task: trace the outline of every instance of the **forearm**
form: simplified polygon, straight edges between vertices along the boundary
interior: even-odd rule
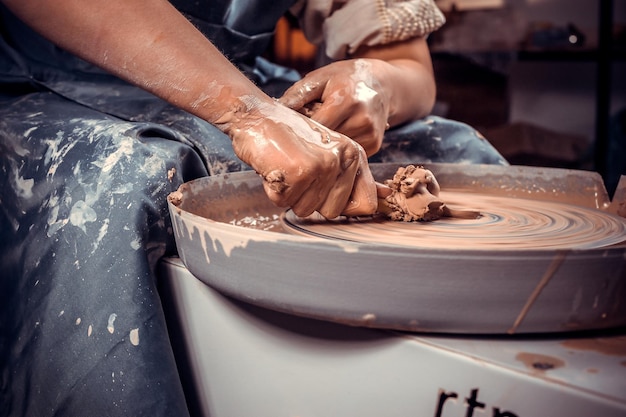
[[[390,104],[388,121],[391,126],[424,117],[431,112],[435,102],[436,94],[436,87],[430,55],[425,39],[417,38],[409,41],[373,48],[369,48],[357,51],[354,57],[377,59],[381,61],[381,71],[385,72],[385,76],[379,77],[384,83],[383,88],[390,97]]]
[[[80,57],[97,65],[214,124],[230,136],[234,152],[261,176],[266,194],[278,206],[292,208],[297,215],[306,216],[315,211],[330,219],[342,213],[353,216],[373,214],[377,206],[376,189],[363,148],[347,137],[334,132],[277,102],[265,94],[232,65],[214,46],[165,0],[1,0],[29,25],[56,44]]]
[[[166,0],[59,0],[55,2],[23,0],[2,0],[14,13],[37,31],[59,46],[96,65],[212,123],[225,121],[232,110],[250,102],[271,100],[239,71],[192,25]]]
[[[393,126],[409,121],[418,119],[427,116],[431,112],[435,102],[436,90],[432,75],[427,72],[422,65],[410,60],[394,60],[387,62],[392,66],[389,70],[393,73],[385,80],[390,81],[391,98],[388,123]]]

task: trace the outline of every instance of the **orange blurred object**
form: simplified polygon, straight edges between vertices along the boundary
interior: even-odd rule
[[[286,17],[282,17],[278,22],[276,28],[272,53],[274,61],[278,64],[294,68],[302,72],[306,72],[312,69],[315,63],[317,52],[317,47],[308,41],[305,37],[302,31],[298,26],[297,23]]]

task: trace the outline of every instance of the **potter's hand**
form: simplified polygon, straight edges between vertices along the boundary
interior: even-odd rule
[[[358,142],[365,148],[368,157],[377,152],[381,146],[385,130],[388,126],[390,98],[380,79],[384,63],[378,60],[363,59],[334,62],[309,73],[301,80],[293,85],[279,100],[290,108],[301,112],[327,127],[340,132]]]
[[[328,219],[342,214],[351,216],[373,214],[377,207],[376,185],[368,166],[365,152],[359,144],[345,136],[333,131],[278,103],[264,102],[246,103],[244,110],[225,116],[227,120],[218,121],[232,139],[233,148],[237,155],[263,177],[265,193],[277,206],[291,207],[297,216],[307,216],[316,211]]]
[[[365,149],[368,155],[373,155],[381,146],[384,132],[388,126],[395,126],[424,117],[430,113],[435,102],[436,88],[428,46],[424,37],[417,37],[408,40],[370,47],[361,47],[351,55],[354,59],[335,62],[310,73],[290,88],[280,100],[289,107],[308,115],[318,122],[359,142]]]

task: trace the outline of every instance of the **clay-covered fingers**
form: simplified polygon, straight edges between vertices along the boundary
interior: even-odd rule
[[[387,197],[393,193],[393,190],[388,186],[379,182],[375,182],[376,191],[378,198],[383,198],[383,199]]]
[[[359,110],[360,103],[353,103],[350,107],[343,103],[339,105],[332,100],[328,100],[324,102],[314,102],[306,105],[298,111],[315,121],[328,128],[336,131],[358,142],[364,149],[368,157],[374,154],[381,148],[387,124],[385,118],[381,116],[384,112],[374,113]]]
[[[332,64],[318,69],[309,73],[302,79],[293,84],[278,100],[286,106],[301,113],[332,130],[337,130],[337,127],[350,117],[351,107],[350,93],[345,92],[351,87],[348,73],[338,71],[338,66]]]
[[[367,162],[367,157],[363,148],[358,144],[359,155],[357,163],[358,168],[356,172],[351,194],[347,204],[340,214],[347,216],[353,216],[370,215],[375,213],[378,207],[377,194],[377,187]]]
[[[394,211],[389,205],[386,199],[393,194],[393,190],[388,186],[382,183],[376,182],[375,184],[378,201],[377,213],[380,213],[389,215]]]
[[[362,114],[362,117],[353,117],[346,120],[336,128],[336,130],[358,142],[364,149],[368,157],[373,155],[379,151],[382,145],[387,124],[385,118],[373,118],[371,113],[367,114]]]
[[[325,87],[325,83],[321,80],[318,80],[317,77],[308,76],[291,85],[278,100],[282,104],[293,110],[298,111],[310,117],[312,112],[314,112],[316,108],[321,102]]]
[[[289,173],[295,171],[286,167],[281,167],[272,170],[264,174],[260,174],[263,180],[263,186],[266,194],[271,201],[276,205],[280,207],[287,207],[293,205],[292,201],[296,202],[301,199],[302,192],[308,188],[308,185],[301,183],[302,180],[306,181],[307,177],[303,177],[299,184]]]
[[[312,119],[328,128],[341,133],[355,140],[364,147],[366,154],[370,156],[377,152],[381,146],[389,115],[389,97],[382,93],[379,80],[371,70],[372,66],[370,62],[363,60],[350,60],[330,64],[309,73],[301,80],[293,85],[279,100],[283,104],[306,115]]]
[[[327,194],[318,210],[320,214],[327,218],[334,218],[340,215],[350,203],[350,199],[355,185],[355,181],[359,168],[359,151],[360,147],[354,142],[344,137],[340,139],[341,141],[337,146],[337,154],[339,158],[339,169],[335,178],[329,178],[332,184],[332,187]]]
[[[328,129],[299,113],[273,101],[258,104],[256,108],[240,116],[236,124],[231,125],[228,131],[236,154],[262,177],[266,194],[275,205],[282,207],[291,207],[298,216],[306,216],[316,211],[328,218],[334,218],[344,212],[358,214],[373,213],[375,209],[376,193],[373,179],[370,173],[365,152],[359,144],[345,136]]]
[[[331,219],[341,215],[353,216],[371,214],[375,212],[377,207],[376,188],[373,177],[369,169],[363,148],[355,142],[344,136],[335,136],[335,142],[332,148],[322,150],[310,164],[299,167],[298,172],[305,172],[314,173],[311,183],[304,180],[310,176],[305,175],[298,184],[294,184],[291,188],[303,191],[299,193],[293,192],[289,197],[285,196],[285,203],[290,206],[296,215],[304,217],[309,215],[316,211],[325,217]]]
[[[322,206],[334,185],[332,181],[325,181],[322,179],[316,179],[307,186],[302,187],[298,185],[298,187],[302,192],[292,203],[288,204],[296,215],[301,217],[305,217],[316,211],[321,211]]]
[[[310,106],[304,114],[319,123],[344,135],[349,137],[359,143],[365,149],[367,157],[374,154],[381,148],[387,124],[386,112],[382,103],[373,99],[369,102],[356,101],[331,97],[322,102],[318,102]]]

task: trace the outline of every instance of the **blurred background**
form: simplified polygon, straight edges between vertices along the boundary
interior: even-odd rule
[[[438,87],[438,97],[434,114],[465,122],[477,128],[513,164],[592,170],[601,173],[611,195],[621,174],[626,174],[626,0],[435,0],[447,17],[446,25],[428,38]],[[307,42],[294,21],[286,17],[279,24],[272,49],[268,53],[272,59],[305,73],[325,59],[315,47]]]

